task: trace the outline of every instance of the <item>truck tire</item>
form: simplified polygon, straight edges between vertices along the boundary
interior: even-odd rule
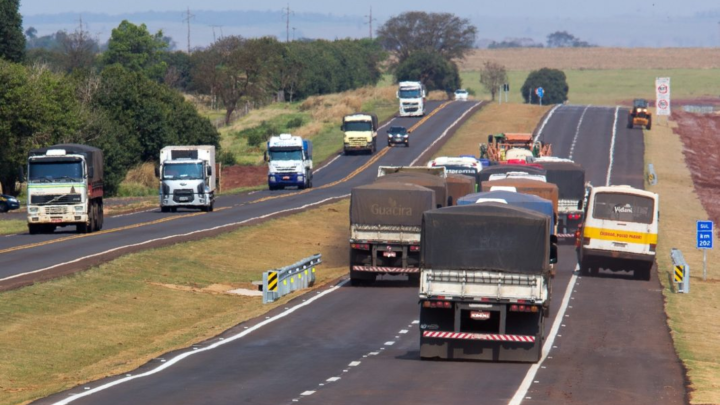
[[[177,207],[172,207],[171,206],[170,211],[174,213],[177,212]]]
[[[652,124],[652,116],[650,116],[649,115],[648,120],[646,127],[647,130],[651,130]]]
[[[40,225],[34,224],[28,224],[28,231],[30,235],[32,235],[39,234],[41,230],[40,227]]]
[[[5,213],[9,211],[9,209],[8,205],[4,203],[0,203],[0,213]]]
[[[98,222],[99,222],[98,226],[98,230],[102,230],[104,223],[104,212],[102,199],[98,204]]]
[[[651,276],[653,267],[653,263],[650,264],[650,265],[637,268],[633,271],[633,278],[638,280],[649,281],[651,280]]]
[[[161,211],[161,212],[166,213],[170,212],[170,208],[168,207],[162,206],[160,207]]]
[[[213,200],[208,208],[208,212],[214,212],[214,202]]]
[[[91,207],[92,217],[91,223],[92,227],[92,232],[95,232],[99,230],[99,221],[98,208],[97,203],[92,203],[92,209]]]

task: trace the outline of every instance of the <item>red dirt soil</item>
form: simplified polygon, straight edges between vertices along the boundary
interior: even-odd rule
[[[686,162],[691,174],[695,189],[703,206],[710,218],[716,223],[720,222],[720,204],[716,204],[720,199],[720,173],[717,169],[720,165],[720,115],[712,114],[696,114],[673,110],[673,119],[679,124],[673,131],[679,135],[684,145],[684,154]]]
[[[266,166],[230,166],[222,169],[221,190],[226,191],[243,187],[250,187],[263,185],[267,183],[267,176],[268,170]]]

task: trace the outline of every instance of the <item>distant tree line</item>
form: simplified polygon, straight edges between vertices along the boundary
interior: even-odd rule
[[[583,41],[566,31],[557,31],[548,35],[546,45],[549,48],[578,48],[593,47],[595,46],[586,41]],[[542,48],[546,46],[541,43],[538,43],[529,38],[509,38],[499,42],[493,41],[488,45],[488,49],[524,48]]]
[[[114,193],[130,168],[140,163],[155,160],[161,147],[172,144],[211,144],[219,148],[219,134],[207,118],[201,117],[194,106],[186,100],[180,91],[195,92],[211,96],[227,111],[227,117],[242,102],[265,103],[279,99],[293,101],[313,95],[343,91],[377,83],[381,77],[380,67],[387,54],[377,41],[359,40],[280,42],[273,38],[223,37],[207,48],[189,54],[172,50],[175,43],[161,32],[151,33],[144,24],[137,25],[124,21],[114,29],[107,43],[101,45],[81,25],[73,32],[61,31],[41,38],[31,26],[23,33],[18,0],[0,1],[0,97],[0,182],[5,190],[13,193],[29,150],[57,143],[82,143],[98,147],[104,151],[106,163],[105,180],[107,193]]]

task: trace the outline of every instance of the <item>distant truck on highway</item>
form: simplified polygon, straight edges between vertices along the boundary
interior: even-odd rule
[[[659,209],[659,196],[654,193],[623,185],[621,186],[595,187],[591,188],[588,200],[587,212],[582,227],[578,232],[577,251],[580,270],[583,274],[596,275],[600,268],[613,271],[632,271],[636,279],[650,280],[653,266],[655,262],[658,233]]]
[[[282,134],[278,136],[272,136],[267,143],[267,150],[265,153],[265,160],[268,164],[268,185],[270,190],[282,189],[288,186],[296,186],[300,189],[311,188],[313,177],[313,163],[312,156],[313,146],[312,141],[303,139],[298,136],[294,136],[290,134]]]
[[[585,170],[581,165],[570,161],[544,161],[539,162],[546,171],[547,182],[558,186],[558,231],[559,235],[565,238],[574,238],[576,232],[583,221],[586,196]]]
[[[498,202],[486,202],[479,204],[450,207],[424,212],[421,236],[421,276],[419,293],[420,313],[420,355],[422,359],[444,359],[531,362],[537,362],[541,359],[545,320],[548,316],[551,297],[551,264],[557,261],[557,254],[551,243],[552,220],[548,215]]]
[[[344,137],[343,150],[346,155],[352,152],[359,151],[373,153],[377,150],[377,141],[378,119],[375,114],[367,113],[356,113],[344,117],[341,129],[344,133]]]
[[[401,117],[422,116],[425,114],[426,106],[426,89],[422,82],[405,81],[398,83],[398,90],[396,95],[399,100],[399,114]]]
[[[28,229],[30,234],[51,233],[58,227],[74,225],[78,233],[89,233],[102,229],[104,220],[103,207],[103,175],[104,163],[102,150],[94,147],[75,144],[60,144],[41,149],[31,150],[28,157],[27,176],[27,207]]]
[[[179,208],[195,208],[207,212],[212,212],[214,207],[216,187],[215,146],[211,145],[201,146],[168,146],[160,150],[160,166],[156,173],[160,179],[160,207],[162,212],[175,212]]]

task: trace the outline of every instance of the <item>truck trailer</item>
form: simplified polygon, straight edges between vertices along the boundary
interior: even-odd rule
[[[268,162],[268,185],[270,190],[282,189],[288,186],[292,187],[296,186],[300,189],[311,188],[313,178],[312,141],[303,139],[298,136],[294,136],[290,134],[282,134],[278,136],[272,136],[267,143],[267,150],[265,153],[265,161]]]
[[[75,144],[58,144],[47,148],[31,150],[28,159],[27,174],[28,194],[27,207],[28,229],[30,234],[51,233],[58,227],[74,225],[78,233],[89,233],[102,229],[104,220],[103,207],[103,173],[104,163],[102,150],[94,147]]]
[[[551,297],[551,263],[556,262],[556,254],[550,245],[551,217],[542,213],[497,202],[458,206],[429,211],[423,214],[421,237],[421,276],[419,293],[420,315],[420,355],[422,359],[431,359],[536,362],[541,359],[545,320],[548,316]]]
[[[352,285],[362,285],[374,282],[377,276],[383,274],[408,274],[410,281],[417,281],[419,274],[420,248],[420,228],[423,212],[435,208],[435,191],[415,184],[399,182],[383,182],[353,188],[351,194],[350,217],[350,280]]]
[[[160,166],[156,173],[160,179],[160,207],[162,212],[174,212],[179,208],[193,208],[208,212],[213,212],[214,208],[216,186],[215,145],[203,145],[201,146],[167,146],[160,151]]]
[[[583,221],[585,205],[586,184],[585,183],[585,169],[579,164],[567,161],[563,162],[557,162],[549,161],[540,163],[546,171],[547,182],[558,186],[558,231],[559,235],[566,239],[574,240],[575,233],[579,228]]]

